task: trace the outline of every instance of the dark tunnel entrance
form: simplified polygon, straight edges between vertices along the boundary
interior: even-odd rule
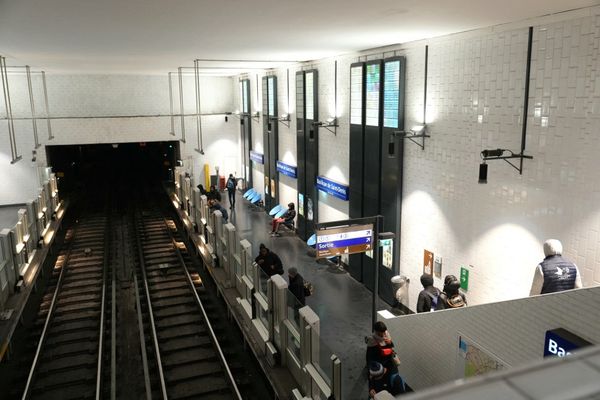
[[[121,180],[126,179],[134,179],[136,184],[156,185],[164,181],[172,181],[174,177],[174,169],[180,153],[179,142],[175,141],[162,141],[160,142],[145,142],[110,144],[70,145],[46,146],[46,151],[48,163],[56,174],[58,178],[59,191],[67,195],[75,191],[91,189],[94,184],[117,178]]]

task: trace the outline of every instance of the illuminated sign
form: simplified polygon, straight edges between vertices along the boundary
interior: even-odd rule
[[[342,200],[347,201],[349,200],[349,186],[338,183],[330,180],[322,176],[317,176],[316,183],[317,189],[329,194]]]
[[[379,126],[379,112],[380,90],[380,84],[381,64],[367,64],[366,81],[366,125],[371,126]]]
[[[251,150],[250,153],[250,159],[255,162],[260,164],[264,164],[264,155],[255,151]]]
[[[373,233],[373,224],[367,224],[365,225],[357,225],[339,228],[317,230],[316,247],[316,258],[323,258],[345,254],[350,254],[361,253],[372,249]]]
[[[572,333],[562,328],[546,331],[544,350],[544,357],[552,356],[563,357],[571,354],[573,350],[592,345],[593,344]]]
[[[363,83],[363,65],[351,67],[350,110],[350,120],[351,124],[362,124],[362,115],[363,93],[362,89]]]
[[[284,175],[288,176],[295,179],[297,178],[297,167],[286,164],[280,161],[277,161],[276,165],[277,171]]]
[[[385,62],[384,75],[384,112],[383,121],[384,127],[398,128],[399,112],[400,79],[400,60]]]

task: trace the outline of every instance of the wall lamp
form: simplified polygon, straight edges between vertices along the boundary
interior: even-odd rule
[[[289,113],[283,113],[285,114],[281,114],[281,116],[277,117],[269,117],[269,120],[272,121],[276,121],[280,122],[286,126],[290,127],[289,126],[289,122],[291,121],[291,117]]]
[[[479,170],[479,178],[478,183],[483,184],[487,184],[487,174],[488,166],[485,161],[494,160],[504,160],[510,165],[522,174],[523,168],[523,159],[533,159],[533,157],[526,155],[522,153],[516,154],[512,151],[507,149],[486,149],[481,152],[481,157],[483,161],[480,165]],[[508,161],[512,159],[520,159],[518,166],[514,164],[510,161]]]
[[[417,125],[413,126],[410,130],[406,131],[397,131],[393,132],[395,137],[397,135],[409,140],[414,143],[418,145],[424,151],[425,139],[431,137],[427,133],[427,128],[426,123],[422,125]],[[419,142],[414,139],[421,139],[421,142]]]
[[[312,125],[324,128],[335,134],[336,134],[336,128],[339,127],[338,121],[337,117],[330,117],[324,122],[320,121],[316,121],[312,123],[314,124]]]
[[[250,114],[251,118],[256,120],[257,121],[261,120],[260,119],[260,111],[255,111],[255,112]]]

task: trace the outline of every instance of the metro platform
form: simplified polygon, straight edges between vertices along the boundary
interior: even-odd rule
[[[263,209],[253,210],[248,208],[249,202],[242,198],[242,193],[236,192],[236,208],[229,211],[229,220],[236,226],[241,238],[249,241],[256,250],[261,242],[277,254],[281,259],[285,270],[291,267],[296,267],[305,280],[311,281],[315,289],[313,295],[306,298],[306,304],[314,310],[321,320],[321,338],[342,361],[344,399],[364,399],[368,391],[365,372],[365,348],[364,337],[371,333],[371,320],[372,292],[349,275],[345,270],[341,270],[335,265],[319,263],[306,252],[309,248],[305,242],[292,232],[284,228],[280,229],[281,237],[270,237],[271,218]],[[378,298],[378,310],[392,310],[389,305]],[[222,205],[228,209],[229,204],[224,195]]]

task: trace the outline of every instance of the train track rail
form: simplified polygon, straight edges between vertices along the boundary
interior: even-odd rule
[[[54,290],[49,290],[41,306],[36,326],[43,326],[21,399],[61,399],[100,398],[102,389],[102,371],[106,290],[105,280],[108,257],[106,246],[108,239],[108,219],[101,214],[83,219],[65,235],[65,244],[54,265],[53,274]]]
[[[206,312],[197,293],[197,287],[202,284],[198,275],[189,273],[186,265],[189,261],[186,247],[179,236],[175,222],[165,218],[157,211],[139,213],[136,220],[138,234],[137,239],[139,254],[140,297],[145,298],[146,310],[148,315],[151,343],[156,365],[156,372],[162,398],[167,399],[238,399],[242,398],[217,340],[217,334],[209,322]]]

